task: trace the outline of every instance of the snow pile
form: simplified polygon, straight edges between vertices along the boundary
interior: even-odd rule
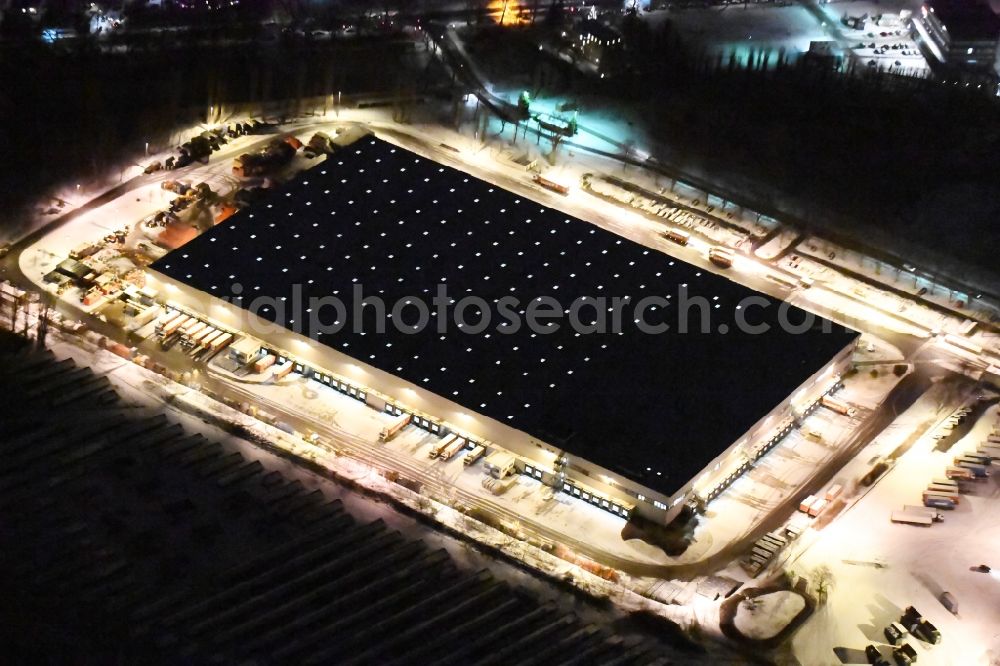
[[[805,607],[805,601],[801,595],[791,591],[778,591],[742,601],[738,607],[734,622],[736,629],[745,637],[752,640],[764,640],[777,636]]]

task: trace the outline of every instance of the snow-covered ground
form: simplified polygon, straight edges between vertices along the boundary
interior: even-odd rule
[[[801,493],[800,488],[840,450],[864,416],[878,405],[899,379],[891,373],[882,373],[876,379],[862,373],[845,379],[845,386],[836,396],[861,409],[855,417],[843,416],[822,407],[803,420],[801,427],[794,430],[750,470],[737,480],[711,504],[695,532],[695,541],[679,561],[697,561],[711,554],[732,541],[748,533],[782,501],[792,494]],[[830,484],[848,485],[848,479],[839,473]],[[885,343],[876,352],[895,353]],[[800,521],[797,515],[792,522],[808,525],[809,521]],[[732,575],[742,578],[747,577],[732,570]]]
[[[744,636],[753,640],[765,640],[779,634],[805,607],[805,601],[801,595],[795,592],[784,590],[761,595],[741,602],[738,606],[734,621],[735,628]]]
[[[494,496],[482,488],[483,469],[481,463],[465,466],[460,453],[448,461],[430,459],[428,453],[441,439],[416,427],[406,427],[388,443],[378,444],[379,431],[394,419],[323,384],[294,374],[279,384],[265,383],[250,386],[226,379],[229,374],[213,368],[215,376],[249,389],[267,404],[278,405],[337,433],[344,438],[358,438],[371,447],[390,454],[404,468],[426,473],[449,486],[482,496],[514,514],[522,515],[555,531],[566,534],[586,534],[588,542],[612,554],[646,563],[666,563],[670,561],[662,551],[638,540],[623,541],[619,535],[625,524],[623,519],[563,493],[552,495],[536,480],[524,476],[518,477],[514,486],[501,496]]]
[[[832,651],[834,647],[861,649],[869,642],[884,642],[883,627],[898,620],[903,608],[913,605],[942,632],[942,643],[933,647],[914,638],[907,639],[920,653],[920,663],[961,666],[996,663],[1000,653],[1000,580],[970,570],[970,566],[995,563],[1000,539],[1000,491],[996,477],[969,484],[957,510],[944,512],[944,521],[927,528],[889,522],[889,514],[905,505],[920,505],[921,492],[932,478],[942,476],[952,457],[981,440],[997,419],[995,406],[982,417],[967,437],[946,452],[935,451],[935,441],[929,436],[933,425],[957,405],[942,387],[927,394],[887,429],[872,446],[871,454],[886,454],[917,434],[924,433],[885,476],[821,532],[812,531],[800,540],[800,550],[785,566],[804,574],[825,564],[834,574],[828,605],[808,621],[793,638],[794,652],[802,664],[840,664]],[[939,595],[948,590],[959,602],[959,613],[953,616],[940,604]]]
[[[961,307],[983,321],[1000,314],[1000,307],[990,301],[977,298],[976,294],[959,293],[939,284],[918,273],[916,268],[909,270],[901,266],[892,266],[878,260],[823,239],[809,237],[796,247],[797,252],[822,258],[830,264],[864,276],[872,280],[912,294],[924,289],[921,298],[941,306],[954,309],[959,301],[963,303]],[[885,307],[906,308],[908,317],[919,316],[936,325],[949,327],[940,314],[931,311],[925,306],[918,306],[911,300],[889,294],[881,298],[890,298]],[[956,319],[960,325],[964,319],[950,316],[946,319]],[[828,273],[837,273],[833,269]]]

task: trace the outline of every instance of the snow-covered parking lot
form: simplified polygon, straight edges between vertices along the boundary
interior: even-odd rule
[[[996,417],[996,407],[991,408],[967,437],[945,452],[935,450],[935,440],[923,436],[863,498],[820,533],[803,554],[789,566],[796,571],[808,572],[824,564],[832,571],[833,586],[828,601],[798,632],[792,644],[801,664],[819,665],[843,663],[834,649],[862,650],[869,643],[885,643],[883,629],[889,622],[898,621],[903,609],[912,604],[941,631],[942,641],[934,646],[907,635],[907,640],[919,653],[919,663],[947,666],[994,665],[1000,660],[1000,579],[969,569],[980,564],[1000,566],[1000,487],[997,476],[966,485],[957,510],[944,512],[944,521],[927,528],[889,522],[889,515],[906,504],[921,504],[921,492],[932,478],[942,476],[952,457],[969,449]],[[953,616],[938,599],[947,590],[958,600],[959,612]],[[925,410],[927,406],[920,402],[912,409]]]

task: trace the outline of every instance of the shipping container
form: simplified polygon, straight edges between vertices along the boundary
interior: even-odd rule
[[[457,437],[452,443],[442,449],[438,454],[438,458],[445,461],[449,460],[461,450],[465,448],[466,444],[465,438],[461,437]]]
[[[668,229],[663,232],[663,235],[666,239],[671,241],[680,245],[687,245],[690,240],[690,234],[680,230]]]
[[[821,404],[829,409],[842,415],[851,416],[857,411],[845,402],[829,395],[824,395],[821,399]]]
[[[946,476],[951,479],[960,479],[973,480],[977,477],[974,472],[966,468],[954,466],[949,466],[946,470]]]
[[[254,372],[259,374],[276,363],[276,357],[272,354],[267,354],[255,362],[254,361],[252,368]]]
[[[716,265],[724,268],[728,268],[732,266],[734,261],[734,257],[733,253],[726,249],[713,247],[709,250],[708,257],[711,262]]]
[[[819,499],[811,505],[809,509],[808,514],[812,517],[817,517],[826,507],[829,502],[825,499]]]
[[[957,490],[945,487],[939,487],[930,486],[923,492],[947,497],[953,500],[956,504],[960,504],[960,495]]]
[[[189,315],[181,314],[163,327],[162,336],[166,337],[171,335],[184,325],[193,319]]]
[[[452,433],[443,438],[442,440],[432,446],[428,453],[428,457],[433,459],[437,458],[440,454],[458,438],[457,434]]]
[[[230,343],[233,339],[232,334],[228,333],[224,333],[223,335],[219,336],[212,342],[210,347],[211,351],[215,352],[221,349]]]

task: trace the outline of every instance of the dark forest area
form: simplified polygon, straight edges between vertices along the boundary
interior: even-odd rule
[[[664,149],[664,163],[718,184],[720,191],[766,211],[834,236],[849,236],[988,288],[997,278],[995,251],[1000,245],[1000,100],[975,87],[857,71],[845,75],[803,60],[766,71],[733,67],[723,58],[703,56],[668,24],[654,32],[640,21],[624,22],[626,73],[608,82],[566,72],[568,92],[598,93],[634,104]],[[9,212],[41,194],[49,185],[106,173],[145,141],[161,144],[175,127],[205,120],[208,105],[221,104],[292,114],[302,110],[300,100],[342,92],[424,92],[445,84],[442,74],[425,52],[405,38],[380,36],[322,43],[207,40],[190,39],[183,45],[136,41],[121,55],[83,49],[65,54],[36,44],[4,49],[0,55],[0,144],[3,148],[1,202]],[[504,46],[540,58],[529,31],[503,31]]]
[[[3,162],[0,166],[0,202],[7,218],[55,185],[107,175],[109,171],[129,166],[123,156],[143,151],[145,142],[164,147],[176,128],[206,121],[211,107],[257,109],[256,114],[293,115],[304,110],[300,101],[338,93],[410,93],[433,88],[438,74],[430,61],[407,40],[381,38],[328,43],[286,44],[264,47],[254,44],[192,46],[183,48],[133,50],[119,54],[85,50],[60,52],[34,44],[0,51],[0,141]]]

